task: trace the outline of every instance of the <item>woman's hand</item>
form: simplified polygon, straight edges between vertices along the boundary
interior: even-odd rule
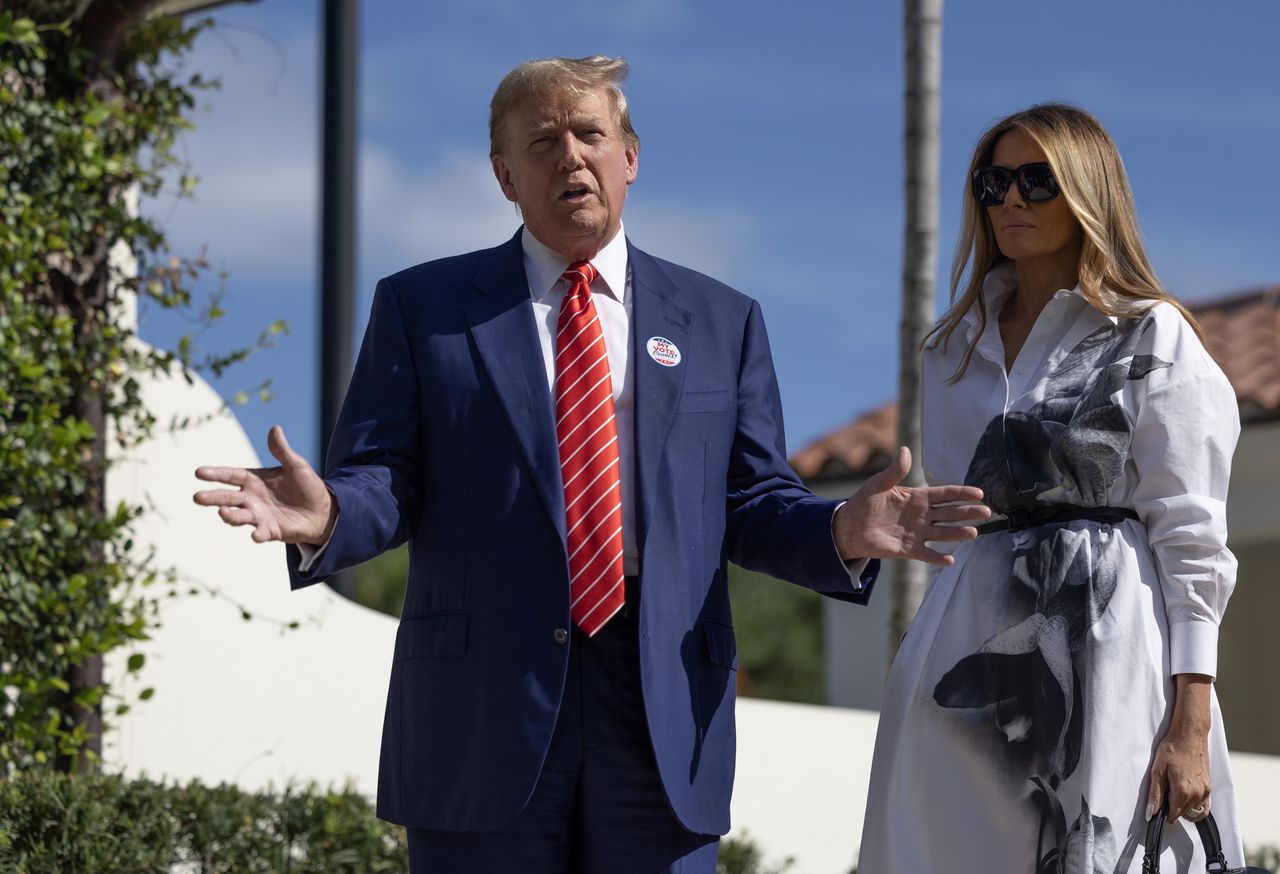
[[[1172,823],[1182,816],[1193,822],[1203,819],[1208,814],[1211,788],[1208,748],[1208,736],[1211,720],[1210,701],[1211,677],[1197,674],[1180,674],[1175,676],[1176,696],[1174,712],[1168,732],[1157,746],[1152,767],[1146,817],[1148,821],[1160,807],[1165,797],[1169,800],[1168,822]]]

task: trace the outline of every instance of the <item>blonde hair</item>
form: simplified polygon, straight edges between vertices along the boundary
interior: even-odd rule
[[[491,158],[501,153],[503,125],[508,113],[517,102],[529,96],[581,96],[594,89],[604,88],[612,101],[620,127],[629,145],[638,149],[640,142],[630,120],[628,103],[620,86],[629,73],[629,65],[623,57],[611,58],[600,54],[579,59],[555,58],[530,60],[516,67],[506,74],[496,89],[490,105],[490,122]]]
[[[963,376],[989,316],[982,292],[984,278],[991,269],[1008,260],[1000,253],[986,209],[975,202],[971,192],[971,179],[976,168],[990,165],[998,139],[1009,131],[1020,130],[1042,149],[1064,198],[1083,233],[1077,280],[1084,297],[1098,310],[1110,316],[1133,318],[1141,314],[1126,304],[1135,301],[1168,302],[1178,309],[1203,340],[1202,330],[1190,312],[1161,285],[1145,253],[1129,184],[1117,148],[1099,121],[1087,111],[1067,104],[1045,103],[1018,112],[990,126],[977,142],[965,179],[961,236],[957,243],[951,270],[951,306],[924,341],[945,346],[967,313],[976,305],[979,311],[979,333],[969,344],[951,382]]]

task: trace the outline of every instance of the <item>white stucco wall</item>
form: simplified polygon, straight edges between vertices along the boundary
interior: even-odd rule
[[[200,463],[255,467],[260,462],[236,419],[226,415],[177,434],[161,434],[134,458],[112,468],[107,486],[113,499],[126,498],[155,506],[138,527],[138,542],[156,546],[158,567],[176,567],[184,579],[183,592],[193,585],[220,593],[183,596],[164,605],[161,628],[138,649],[148,657],[141,678],[124,684],[132,695],[147,685],[157,689],[154,699],[136,707],[109,738],[108,759],[129,773],[233,782],[251,788],[298,778],[338,784],[349,778],[368,793],[374,791],[380,726],[396,625],[392,618],[347,601],[322,585],[290,593],[282,545],[252,543],[248,529],[223,526],[214,510],[194,505],[191,494],[204,486],[192,473]],[[168,380],[146,386],[146,398],[161,425],[176,416],[217,410],[222,401],[207,384]],[[122,677],[125,652],[107,665],[115,678]],[[300,622],[299,630],[282,629],[290,620]],[[245,622],[242,608],[255,618]]]
[[[1280,487],[1280,421],[1251,423],[1243,427],[1233,460],[1227,512],[1231,544],[1246,544],[1259,542],[1280,543],[1280,502],[1277,498],[1277,491]]]
[[[172,566],[220,594],[182,597],[165,606],[162,628],[138,649],[149,658],[140,679],[122,681],[128,695],[153,685],[157,695],[125,716],[106,744],[108,764],[127,773],[182,780],[229,781],[249,788],[313,778],[323,784],[350,781],[368,794],[374,792],[380,730],[396,620],[346,601],[321,585],[290,593],[281,545],[253,545],[247,530],[222,526],[213,510],[194,506],[190,496],[201,485],[192,474],[198,464],[257,466],[258,460],[240,425],[229,415],[175,435],[160,435],[134,458],[113,468],[107,485],[113,499],[143,501],[154,507],[138,528],[139,543],[156,545],[159,566]],[[739,702],[739,768],[732,813],[735,833],[749,832],[770,859],[797,858],[791,874],[846,874],[854,861],[862,822],[876,723],[873,711],[743,700]],[[1239,755],[1234,757],[1247,842],[1280,844],[1280,821],[1270,795],[1280,783],[1280,758]],[[169,380],[145,386],[145,395],[159,422],[218,409],[219,398],[206,384]],[[108,674],[120,682],[126,652],[109,659]],[[302,622],[297,631],[281,630],[281,623]],[[258,618],[244,622],[241,608]],[[875,651],[883,653],[883,633]]]

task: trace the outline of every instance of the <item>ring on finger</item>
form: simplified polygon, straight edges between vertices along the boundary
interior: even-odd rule
[[[1204,819],[1207,815],[1207,811],[1202,805],[1186,809],[1184,817],[1194,822]]]

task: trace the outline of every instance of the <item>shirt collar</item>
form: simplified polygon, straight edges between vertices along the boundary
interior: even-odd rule
[[[532,297],[535,302],[542,302],[552,290],[556,288],[570,262],[540,242],[524,227],[521,237],[524,265]],[[626,278],[628,266],[628,253],[624,229],[620,224],[618,233],[590,260],[605,285],[593,284],[593,291],[608,293],[621,302],[625,302]]]
[[[1012,261],[1004,260],[994,267],[984,276],[981,293],[985,304],[988,322],[995,321],[1006,300],[1016,288],[1016,269]],[[1055,299],[1074,297],[1091,310],[1100,318],[1115,324],[1119,321],[1118,317],[1106,314],[1095,308],[1078,285],[1071,289],[1061,289],[1054,294]],[[963,318],[966,328],[967,341],[971,341],[979,328],[979,316],[978,307],[974,306],[968,309]],[[1125,301],[1104,288],[1103,293],[1110,296],[1109,303],[1118,308],[1124,308]]]
[[[1016,271],[1012,261],[1003,261],[987,272],[982,281],[981,296],[987,316],[987,323],[995,321],[1004,303],[1013,292],[1016,285]],[[965,326],[967,344],[971,343],[980,329],[980,311],[978,306],[970,306],[961,319]]]

